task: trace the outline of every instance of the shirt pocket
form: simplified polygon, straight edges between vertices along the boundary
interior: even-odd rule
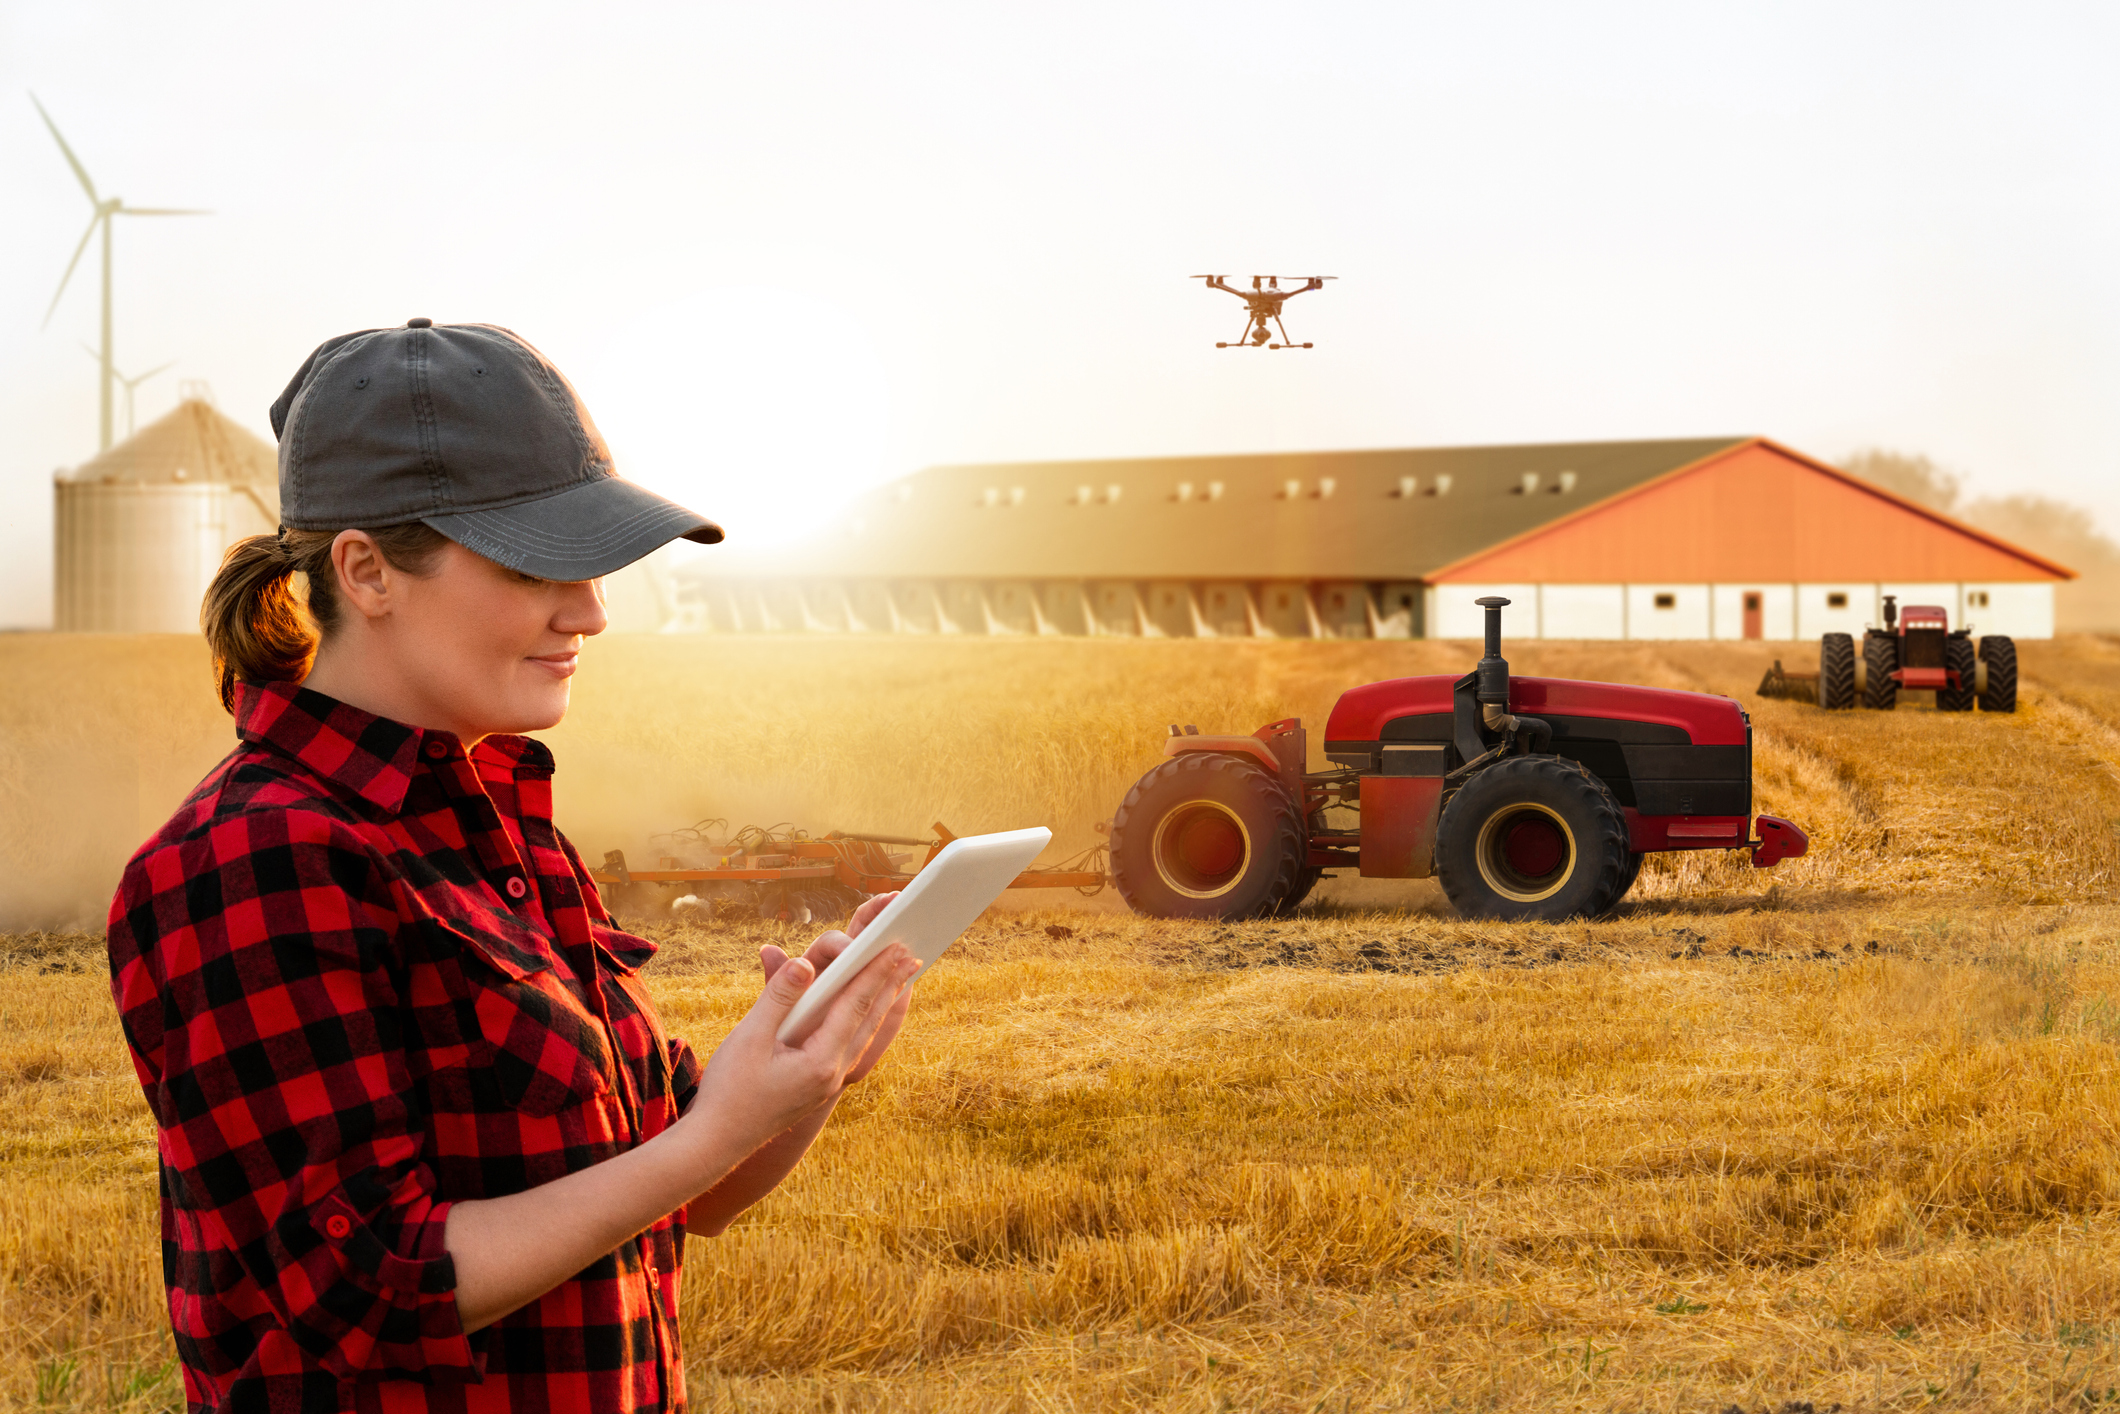
[[[468,1034],[474,1068],[486,1070],[506,1107],[534,1116],[549,1117],[608,1093],[614,1082],[613,1061],[602,1025],[556,974],[550,956],[537,936],[485,920],[450,919],[432,921],[454,952],[463,987],[459,1003],[470,1012]]]

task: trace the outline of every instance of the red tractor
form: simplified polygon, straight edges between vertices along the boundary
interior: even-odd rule
[[[1822,708],[1845,709],[1859,705],[1878,710],[1893,710],[1899,690],[1933,690],[1938,711],[1971,711],[1976,701],[1983,712],[2015,712],[2017,693],[2017,660],[2013,639],[2000,635],[1984,635],[1976,647],[1969,629],[1950,630],[1945,608],[1923,605],[1896,606],[1896,594],[1883,596],[1884,628],[1865,631],[1859,658],[1852,634],[1832,633],[1822,635],[1816,700]]]
[[[1624,685],[1512,676],[1500,650],[1502,598],[1486,597],[1485,654],[1471,674],[1394,679],[1353,689],[1340,697],[1326,725],[1325,753],[1334,769],[1306,771],[1306,733],[1298,719],[1275,722],[1248,736],[1206,736],[1172,726],[1164,761],[1132,787],[1111,824],[1111,874],[1130,906],[1152,916],[1237,920],[1285,912],[1299,904],[1326,870],[1348,867],[1367,877],[1438,877],[1456,910],[1467,917],[1543,921],[1604,915],[1631,889],[1646,852],[1745,848],[1758,868],[1806,853],[1807,837],[1790,822],[1762,815],[1752,836],[1750,720],[1737,703],[1724,697]],[[1356,812],[1352,827],[1327,820],[1331,812]]]

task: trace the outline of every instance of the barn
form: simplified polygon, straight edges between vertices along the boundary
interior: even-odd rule
[[[1882,596],[1941,605],[1977,630],[2034,639],[2053,635],[2055,586],[2073,571],[1764,437],[954,466],[928,469],[859,497],[836,524],[798,551],[745,555],[740,532],[680,571],[681,626],[711,631],[1108,635],[1163,637],[1477,637],[1482,595],[1511,597],[1510,636],[1582,639],[1807,639],[1880,621]]]

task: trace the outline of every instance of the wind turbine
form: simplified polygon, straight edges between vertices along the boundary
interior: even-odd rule
[[[102,230],[102,286],[100,367],[99,450],[108,450],[112,443],[114,386],[117,379],[112,350],[112,279],[111,218],[116,215],[173,216],[212,214],[205,210],[127,207],[119,197],[100,198],[89,175],[33,93],[31,99],[89,198],[95,212],[60,282],[43,323],[47,326],[87,245],[100,226]]]
[[[129,379],[113,366],[112,373],[125,388],[128,438],[135,432],[135,392],[138,385],[150,378],[175,366],[176,361],[172,361]],[[94,358],[101,358],[96,349],[83,344],[84,351]]]

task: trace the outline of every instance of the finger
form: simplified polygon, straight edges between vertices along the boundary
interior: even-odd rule
[[[775,974],[788,960],[788,954],[775,944],[763,944],[760,949],[760,965],[766,979],[770,980]]]
[[[851,941],[851,936],[841,930],[830,930],[818,936],[804,953],[821,972],[824,966],[835,960]]]
[[[846,930],[849,937],[858,937],[862,930],[898,896],[898,892],[894,891],[889,893],[874,895],[857,909]]]
[[[824,1046],[826,1055],[847,1055],[864,1028],[864,1023],[878,1018],[887,1007],[882,1000],[887,990],[898,985],[910,955],[901,945],[892,945],[867,964],[830,1004],[825,1018],[804,1044],[806,1050],[812,1043]]]
[[[768,982],[753,1010],[754,1014],[762,1014],[776,1028],[787,1012],[791,1010],[817,975],[814,968],[805,958],[793,958],[777,969]]]

